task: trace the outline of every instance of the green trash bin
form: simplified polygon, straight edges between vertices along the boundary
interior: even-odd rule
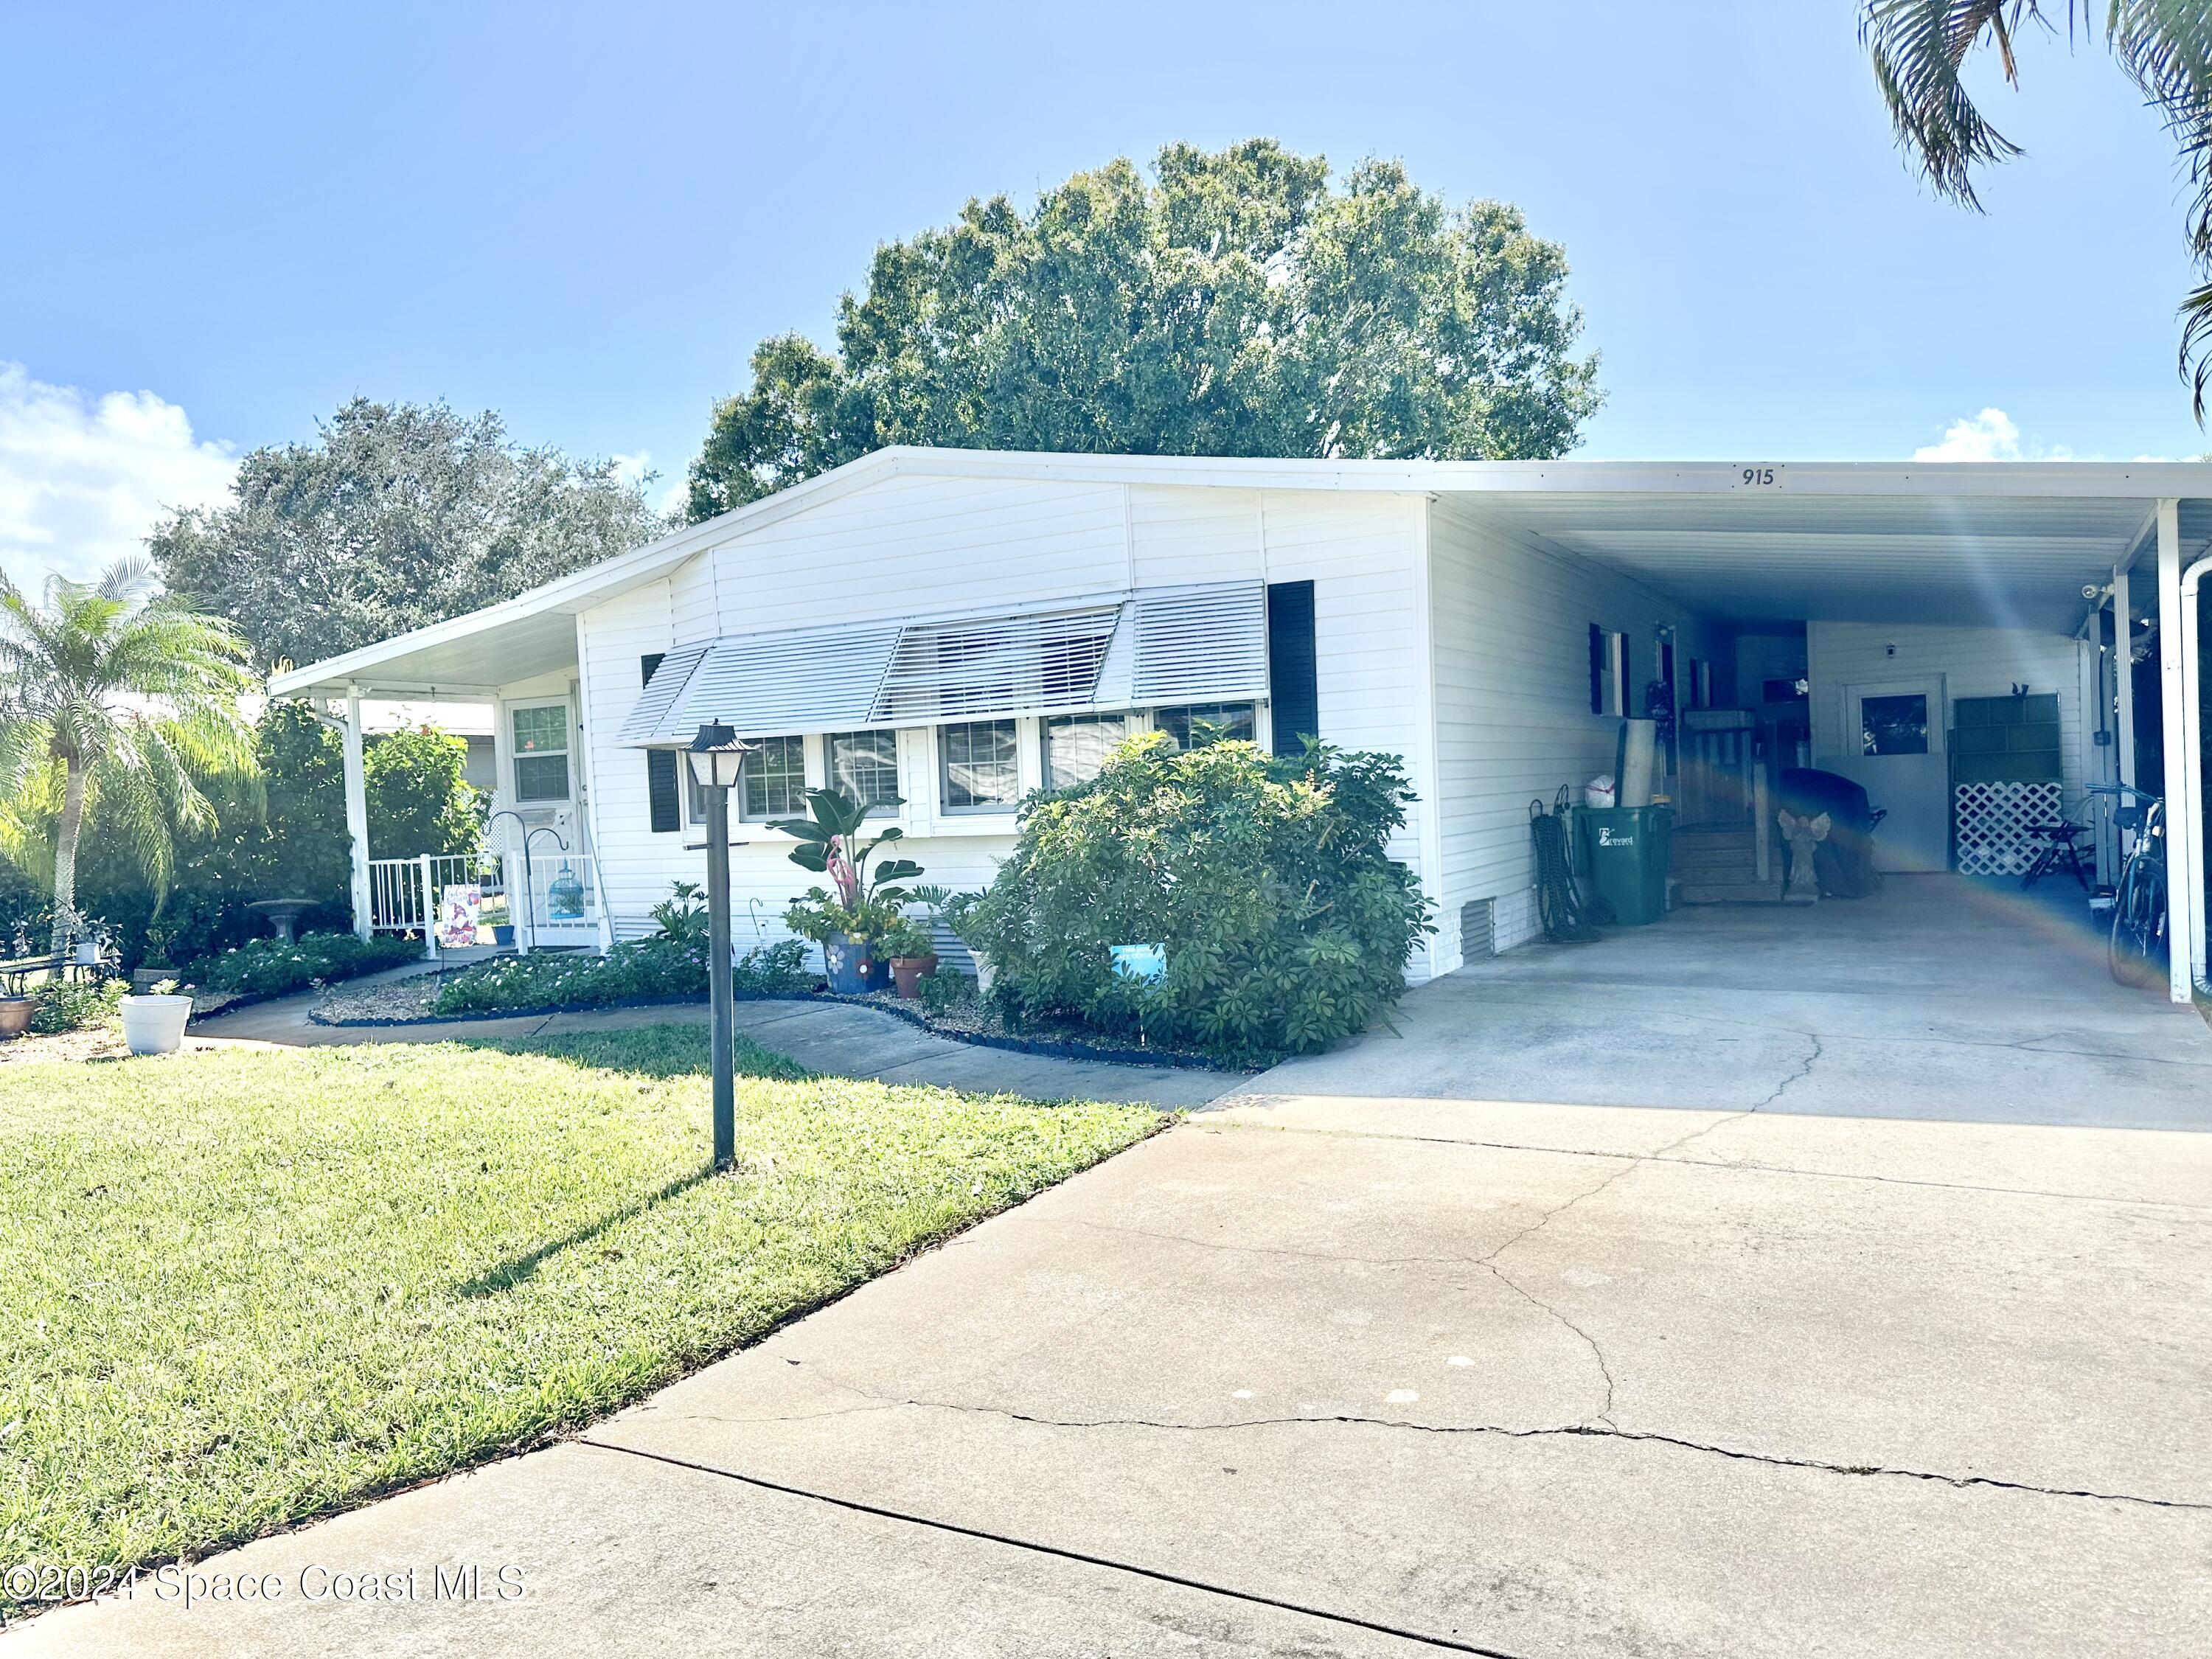
[[[1599,901],[1610,908],[1613,921],[1620,925],[1644,925],[1659,921],[1665,914],[1673,814],[1671,806],[1656,805],[1645,807],[1577,810],[1578,872],[1586,884],[1585,897],[1601,915]]]

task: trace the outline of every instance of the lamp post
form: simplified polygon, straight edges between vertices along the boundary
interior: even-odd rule
[[[713,1106],[713,1163],[718,1171],[734,1163],[734,1026],[728,825],[728,792],[738,783],[742,757],[750,746],[739,742],[732,726],[718,721],[702,725],[686,754],[693,778],[700,787],[706,809]]]

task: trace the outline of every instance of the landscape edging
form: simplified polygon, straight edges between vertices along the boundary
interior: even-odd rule
[[[1203,1056],[958,1030],[932,1024],[921,1013],[864,998],[825,993],[737,994],[735,1000],[830,1004],[866,1008],[902,1019],[930,1034],[963,1043],[1036,1055],[1163,1069],[1194,1069],[1243,1074],[1247,1068],[1212,1060]],[[311,1011],[307,1017],[310,1023],[331,1029],[369,1029],[474,1024],[492,1020],[654,1007],[696,1007],[700,999],[639,998],[582,1006],[539,1005],[457,1015],[325,1018]]]

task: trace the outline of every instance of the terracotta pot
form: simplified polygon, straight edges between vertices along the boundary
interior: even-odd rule
[[[0,1040],[12,1039],[24,1035],[27,1030],[35,1005],[33,1000],[26,996],[0,996]]]
[[[898,996],[903,999],[913,1000],[920,997],[919,981],[934,974],[939,961],[934,951],[921,957],[895,957],[890,959],[890,966]]]

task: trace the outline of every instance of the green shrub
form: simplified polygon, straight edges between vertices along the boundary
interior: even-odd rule
[[[488,800],[465,781],[467,741],[432,726],[392,732],[368,745],[363,760],[373,856],[415,857],[422,854],[459,854],[473,851],[482,840]]]
[[[275,995],[307,988],[317,981],[343,980],[421,960],[423,948],[420,941],[382,934],[365,942],[350,933],[305,934],[290,945],[275,937],[258,939],[182,969],[176,977],[200,989],[245,994]]]
[[[1361,1030],[1402,992],[1406,962],[1427,926],[1425,901],[1412,874],[1385,854],[1390,834],[1406,822],[1407,784],[1398,757],[1310,746],[1302,757],[1270,758],[1249,742],[1219,742],[1182,751],[1158,733],[1122,744],[1094,781],[1028,801],[1016,848],[986,893],[960,908],[959,932],[997,968],[992,994],[1014,1019],[1072,1017],[1109,1033],[1135,1035],[1247,1064],[1323,1048]],[[1154,985],[1115,974],[1109,947],[1150,942],[1166,945],[1166,975]]]
[[[37,1034],[52,1035],[107,1025],[117,1020],[119,1000],[128,986],[120,979],[99,981],[89,980],[57,980],[47,982],[31,993],[34,1006],[28,1029]]]
[[[582,1007],[632,1001],[704,1000],[708,991],[708,921],[696,884],[678,882],[670,898],[654,907],[655,934],[616,946],[605,955],[545,951],[493,960],[455,975],[442,987],[432,1007],[435,1014],[449,1016],[544,1007]],[[787,994],[810,988],[814,977],[807,968],[808,947],[803,940],[789,939],[748,950],[733,966],[733,986],[739,995]]]
[[[919,981],[920,1000],[926,1012],[932,1014],[941,1014],[955,1009],[973,1006],[978,1000],[976,982],[974,977],[941,968],[937,973],[923,978]]]

